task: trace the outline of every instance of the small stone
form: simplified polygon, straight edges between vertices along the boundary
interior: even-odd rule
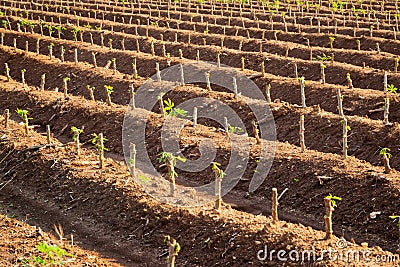
[[[261,243],[261,241],[256,240],[255,243],[255,245],[260,245]]]
[[[362,242],[361,245],[363,248],[368,248],[368,243],[366,242]]]

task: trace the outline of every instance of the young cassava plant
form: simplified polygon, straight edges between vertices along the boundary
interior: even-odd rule
[[[19,116],[20,116],[23,121],[24,126],[25,130],[25,133],[28,134],[29,132],[29,120],[33,119],[32,118],[28,118],[28,112],[27,110],[19,109],[18,107],[16,111]]]
[[[98,152],[99,152],[99,168],[102,169],[103,169],[104,165],[104,151],[108,151],[108,149],[104,146],[104,142],[108,141],[107,140],[107,139],[103,137],[103,133],[98,134],[100,135],[94,134],[94,138],[92,139],[92,143],[95,147]]]
[[[168,250],[167,265],[169,267],[174,267],[175,265],[176,256],[177,256],[181,249],[181,248],[178,242],[173,238],[172,238],[168,235],[164,237],[164,242],[166,242],[168,246]]]
[[[221,164],[217,162],[212,162],[211,165],[211,167],[215,177],[215,198],[216,196],[215,205],[215,209],[217,209],[217,210],[221,208],[222,200],[221,192],[222,182],[222,178],[227,174],[221,169],[220,168]]]
[[[168,174],[170,182],[170,196],[174,196],[175,194],[175,190],[176,186],[175,179],[178,175],[175,171],[175,167],[178,160],[182,162],[186,162],[186,159],[179,156],[175,156],[170,152],[163,152],[159,154],[159,159],[158,157],[159,162],[163,162],[167,166],[168,170]]]
[[[71,130],[73,134],[72,138],[76,145],[77,156],[78,155],[80,155],[80,141],[79,137],[80,135],[83,131],[83,129],[80,129],[74,126],[73,127],[72,125]]]
[[[106,88],[107,97],[106,101],[107,105],[111,106],[112,105],[111,96],[112,92],[113,94],[113,87],[108,85],[104,85],[105,90]]]
[[[390,159],[392,155],[391,156],[390,149],[388,148],[382,148],[380,151],[380,155],[382,156],[382,160],[384,164],[385,168],[385,173],[388,174],[390,173],[392,169],[391,170],[389,159]]]
[[[326,237],[324,238],[329,239],[331,239],[333,235],[332,220],[332,211],[333,213],[335,207],[337,206],[336,201],[340,201],[343,199],[341,198],[330,194],[324,198],[326,213],[324,217],[325,223]]]

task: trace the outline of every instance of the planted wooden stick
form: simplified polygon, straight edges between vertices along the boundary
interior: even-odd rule
[[[381,151],[382,156],[382,160],[385,168],[385,173],[387,174],[391,173],[392,169],[390,166],[389,157],[392,155],[389,153],[382,153]]]
[[[212,90],[211,88],[210,77],[210,73],[208,72],[206,72],[205,75],[207,87],[207,88],[210,92]]]
[[[301,93],[302,107],[305,108],[306,106],[305,90],[305,79],[303,76],[299,79],[300,81]]]
[[[321,76],[321,80],[322,84],[325,84],[326,82],[325,75],[325,71],[324,71],[326,67],[325,65],[321,63],[320,66]]]
[[[265,65],[264,61],[262,61],[260,67],[261,65],[261,69],[262,77],[265,77]]]
[[[350,73],[347,73],[346,75],[346,79],[348,84],[348,88],[351,89],[355,88],[353,86],[352,80],[350,76]]]
[[[87,89],[89,93],[90,99],[93,101],[95,101],[94,93],[95,87],[93,87],[89,85],[87,85]]]
[[[227,117],[224,117],[224,129],[229,135],[229,126]]]
[[[296,79],[300,78],[298,76],[298,68],[297,63],[294,63],[294,75]]]
[[[50,60],[53,59],[53,44],[51,44],[48,46],[49,52],[49,56]]]
[[[65,77],[64,79],[63,77],[63,81],[64,97],[67,98],[68,96],[68,88],[67,86],[68,82],[70,79],[69,77]]]
[[[158,82],[161,82],[161,75],[159,67],[159,63],[156,63],[156,77]]]
[[[9,125],[9,121],[10,115],[9,109],[5,109],[4,114],[5,122],[4,127],[5,125],[5,129],[8,129]]]
[[[7,80],[8,83],[11,79],[10,73],[10,69],[7,62],[6,64],[5,62],[5,72]]]
[[[167,242],[168,246],[168,252],[167,263],[167,267],[174,267],[175,265],[176,256],[177,256],[180,251],[181,248],[174,238],[172,238],[168,235],[169,236],[166,236],[164,241]]]
[[[24,125],[25,130],[25,134],[28,135],[29,133],[29,124],[28,117],[27,113],[23,115]]]
[[[261,144],[261,140],[259,134],[259,130],[257,126],[257,123],[254,121],[252,121],[252,126],[255,138],[256,138],[256,142],[257,144]]]
[[[104,85],[104,87],[106,91],[107,96],[106,101],[107,105],[110,106],[112,105],[111,96],[111,95],[113,92],[113,87],[108,85]]]
[[[245,69],[245,59],[243,56],[241,59],[241,71],[244,71]]]
[[[131,95],[131,107],[132,109],[136,109],[135,102],[135,93],[133,84],[132,83],[130,87],[132,88],[130,89]]]
[[[132,63],[133,73],[133,78],[136,79],[140,76],[138,75],[137,64],[136,59],[135,57]]]
[[[164,107],[163,98],[164,93],[161,93],[158,98],[159,98],[160,110],[160,111],[164,118],[165,118],[166,114]]]
[[[71,129],[73,133],[73,139],[75,142],[77,155],[79,156],[80,154],[80,138],[79,140],[80,134],[81,134],[83,130],[76,127],[71,127]]]
[[[326,236],[325,238],[327,239],[331,239],[333,235],[332,222],[332,213],[334,210],[331,199],[327,197],[325,197],[324,200],[325,205],[326,213],[324,217],[325,223]]]
[[[348,132],[348,123],[346,118],[344,116],[343,118],[343,153],[342,151],[343,158],[347,158],[347,154],[348,146],[347,142]]]
[[[181,85],[184,85],[185,84],[184,75],[184,71],[183,66],[184,65],[180,64],[180,78],[181,82],[180,80]]]
[[[221,193],[222,181],[222,177],[219,176],[217,172],[215,172],[216,185],[215,186],[215,193],[216,199],[215,203],[215,207],[218,211],[221,207],[222,201]]]
[[[197,125],[197,114],[198,116],[197,111],[198,113],[197,107],[194,107],[193,110],[193,127],[195,128]]]
[[[175,177],[176,173],[174,169],[174,165],[173,158],[171,157],[169,157],[166,163],[168,170],[170,181],[170,196],[175,196],[176,184]]]
[[[384,93],[385,97],[387,97],[387,86],[388,88],[387,83],[387,73],[388,72],[384,71],[383,81]]]
[[[268,104],[269,104],[273,101],[271,101],[270,92],[271,86],[269,83],[266,88],[266,99]]]
[[[389,97],[385,97],[384,113],[384,117],[383,121],[385,125],[391,124],[389,122],[389,111],[390,101]]]
[[[43,91],[44,91],[45,87],[45,80],[46,74],[45,73],[41,75],[41,81],[40,90]]]
[[[155,56],[154,39],[153,41],[152,39],[151,44],[151,55],[154,56]]]
[[[219,69],[221,65],[220,62],[220,52],[217,52],[217,66]]]
[[[112,61],[113,67],[113,73],[114,75],[117,71],[116,62],[116,58],[114,58],[110,61]]]
[[[21,72],[21,78],[23,86],[26,87],[25,75],[26,69],[22,69]]]
[[[138,39],[136,39],[136,49],[139,54],[140,52],[140,44]]]
[[[277,188],[272,188],[272,219],[274,224],[275,224],[279,221],[278,216],[278,195]]]
[[[36,54],[39,55],[40,53],[40,38],[38,38],[36,42]]]
[[[65,58],[64,57],[65,53],[65,49],[62,45],[61,48],[61,61],[64,62],[65,62]]]
[[[305,152],[305,147],[306,149],[305,142],[305,137],[304,139],[305,134],[304,117],[304,115],[302,115],[300,116],[299,127],[299,138],[300,142],[301,152]]]
[[[236,79],[237,78],[233,77],[233,83],[234,95],[235,99],[238,99],[238,89]]]
[[[337,92],[338,108],[339,114],[342,118],[344,116],[343,107],[343,95],[342,97],[340,88],[337,88]]]
[[[99,159],[100,169],[103,169],[104,165],[104,142],[103,133],[100,133],[99,136]]]
[[[46,125],[46,129],[47,143],[49,145],[51,145],[52,141],[51,143],[51,134],[50,125]]]
[[[130,145],[130,156],[129,165],[131,172],[132,175],[135,179],[136,175],[136,145],[132,143]]]
[[[74,49],[74,61],[76,65],[78,62],[78,50],[76,49]]]

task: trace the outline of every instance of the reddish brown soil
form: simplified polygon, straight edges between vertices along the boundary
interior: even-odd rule
[[[269,218],[232,210],[228,204],[218,213],[208,207],[193,209],[178,209],[161,204],[151,199],[140,191],[136,184],[123,185],[126,178],[126,168],[107,158],[106,170],[99,170],[94,163],[90,167],[83,162],[96,161],[97,157],[93,152],[83,149],[81,158],[77,158],[72,146],[61,146],[55,139],[53,148],[40,147],[36,145],[46,143],[45,138],[33,132],[27,138],[19,125],[12,123],[11,130],[2,130],[3,142],[0,144],[2,151],[9,154],[4,162],[11,170],[10,175],[2,177],[7,181],[12,177],[13,181],[0,191],[7,203],[24,203],[30,204],[19,208],[21,212],[32,214],[27,220],[41,226],[45,229],[56,220],[70,218],[62,221],[66,236],[73,232],[76,240],[84,246],[94,245],[93,238],[104,241],[95,243],[100,252],[105,255],[110,255],[124,265],[135,266],[134,262],[156,266],[162,263],[165,249],[161,246],[164,234],[170,234],[177,238],[183,248],[177,263],[187,266],[228,263],[237,266],[242,264],[251,265],[258,265],[255,255],[264,244],[276,249],[293,247],[300,250],[309,248],[312,244],[316,251],[327,249],[335,244],[337,237],[330,241],[322,241],[323,233],[306,227],[280,221],[278,226],[272,225]],[[52,218],[47,215],[37,218],[38,205],[34,203],[42,203],[40,208],[57,217]],[[343,262],[325,262],[321,264],[316,263],[312,266],[340,266]],[[371,250],[372,255],[388,254],[377,247]],[[145,258],[137,258],[141,250],[147,251]],[[266,266],[276,266],[277,261],[268,261]],[[40,176],[28,176],[33,169]],[[22,162],[27,170],[16,167]],[[354,249],[361,249],[357,246],[350,246]],[[25,179],[29,177],[29,185]]]
[[[399,41],[394,39],[393,30],[397,5],[393,1],[385,2],[382,7],[378,3],[346,4],[346,14],[332,14],[327,1],[318,9],[314,6],[299,8],[298,4],[282,3],[274,15],[269,10],[274,7],[243,3],[171,3],[167,0],[137,4],[90,0],[63,2],[68,8],[58,8],[59,1],[41,0],[38,4],[33,1],[0,1],[2,17],[11,21],[10,29],[0,29],[4,43],[0,48],[0,73],[5,70],[4,63],[9,63],[12,79],[21,82],[21,69],[26,69],[26,86],[0,78],[0,112],[7,108],[12,111],[12,119],[20,121],[13,110],[20,108],[27,109],[35,127],[27,136],[22,133],[22,126],[12,121],[10,130],[0,126],[0,202],[4,213],[54,234],[53,224],[61,224],[68,240],[58,244],[80,256],[71,266],[92,265],[157,266],[164,266],[167,249],[163,241],[163,236],[170,233],[183,246],[176,264],[184,266],[282,266],[278,260],[263,262],[257,260],[257,253],[265,245],[276,250],[295,248],[302,250],[335,248],[339,236],[359,243],[368,241],[373,256],[400,252],[397,223],[388,216],[398,215],[400,190],[399,171],[400,97],[390,93],[390,125],[383,125],[383,70],[388,70],[388,84],[400,85],[400,74],[394,72],[394,60],[399,54]],[[130,99],[129,87],[139,88],[155,71],[155,62],[162,68],[196,60],[197,50],[201,59],[215,62],[220,51],[221,63],[241,70],[241,59],[245,58],[245,73],[264,91],[267,84],[271,84],[272,109],[277,131],[276,154],[267,178],[255,192],[249,193],[248,188],[259,161],[261,146],[256,144],[250,122],[255,118],[247,103],[252,102],[266,109],[268,104],[263,101],[241,97],[237,100],[224,88],[213,85],[213,91],[206,91],[204,83],[177,87],[166,95],[177,104],[199,96],[217,99],[229,105],[244,122],[251,138],[249,161],[244,174],[236,187],[225,196],[222,211],[215,211],[211,204],[195,208],[179,208],[162,204],[143,192],[144,187],[135,182],[125,183],[130,175],[123,161],[121,135],[123,119]],[[243,143],[231,145],[230,138],[215,121],[201,119],[196,129],[188,122],[179,134],[179,145],[185,157],[192,159],[200,157],[201,140],[212,140],[216,147],[216,161],[226,168],[233,153],[244,153],[247,149]],[[19,222],[2,216],[0,234],[5,236],[4,245],[11,249],[0,250],[0,261],[16,263],[39,253],[33,247],[41,240],[58,241]],[[157,107],[150,111],[135,109],[131,114],[134,123],[140,123],[149,116],[146,126],[146,149],[153,164],[161,174],[167,171],[157,160],[158,153],[162,152],[161,139],[164,121]],[[331,194],[342,197],[333,215],[335,237],[331,240],[323,240],[324,197]],[[344,112],[351,128],[349,135],[349,158],[342,159],[342,118],[337,115],[336,88],[341,88],[344,99]],[[56,30],[51,39],[47,28],[41,35],[37,25],[33,33],[18,31],[17,23],[26,18],[36,23],[64,24],[65,29],[58,40]],[[197,173],[178,171],[177,184],[196,186],[215,180],[210,168]],[[107,139],[106,168],[98,169],[97,156],[89,143],[93,134],[103,132]],[[330,261],[325,257],[323,262],[309,263],[288,262],[287,266],[379,266],[377,262],[357,263]],[[280,192],[287,190],[279,202],[280,223],[271,225],[271,190],[274,186]],[[309,58],[310,47],[314,56],[335,54],[335,62],[325,62],[326,85],[320,83],[320,63]],[[83,147],[81,156],[77,156],[71,138],[70,126],[85,127],[81,139]],[[294,76],[293,63],[297,63],[299,75],[306,78],[306,108],[300,108],[300,86]],[[385,175],[379,151],[383,147],[391,148],[393,172]],[[298,144],[298,122],[300,115],[305,115],[305,139],[307,150],[301,154]],[[373,8],[375,13],[369,17],[362,15],[355,20],[350,10],[356,8]],[[51,125],[54,145],[44,146],[46,139],[43,134],[45,125]],[[53,90],[61,90],[64,77],[70,77],[68,98]],[[103,85],[113,85],[112,106],[105,105],[106,93]],[[84,32],[82,42],[74,42],[72,31],[78,25]],[[95,101],[89,101],[86,85],[96,86]],[[37,91],[42,73],[46,73],[46,91]],[[136,57],[139,77],[134,80],[132,76],[132,60]],[[113,49],[101,47],[100,32],[104,34],[105,45],[113,38]],[[149,183],[155,188],[167,191],[167,184],[163,181]],[[117,71],[103,68],[114,57],[117,63]],[[346,73],[350,74],[356,89],[347,89]],[[53,43],[55,59],[49,60],[47,47]],[[66,49],[65,62],[59,61],[61,45]],[[74,48],[79,50],[79,63],[74,65]],[[40,38],[40,55],[35,55],[37,38]],[[92,51],[96,53],[98,68],[93,67]],[[265,75],[261,78],[260,62],[265,62]],[[181,198],[179,203],[188,204],[195,200]],[[163,56],[162,41],[170,57]],[[329,36],[335,37],[332,49],[329,44]],[[370,216],[371,212],[381,212],[375,219]],[[140,52],[136,51],[136,40],[140,42]],[[26,41],[29,45],[29,53],[24,53]],[[23,240],[34,231],[33,239]],[[179,59],[179,48],[183,53],[183,59]],[[72,233],[74,237],[74,246],[70,245]],[[356,39],[362,43],[359,52]],[[349,245],[359,251],[359,245]],[[12,48],[15,38],[17,49]],[[154,53],[150,50],[154,40]],[[125,39],[125,49],[120,43]],[[377,52],[377,42],[382,52]],[[380,263],[386,267],[394,264]],[[373,24],[372,37],[369,28]]]
[[[315,219],[323,215],[323,203],[315,200],[333,192],[343,197],[346,203],[353,203],[351,209],[338,210],[335,214],[335,221],[341,222],[335,225],[335,232],[340,235],[344,233],[347,238],[355,238],[358,243],[367,240],[371,243],[396,250],[398,245],[389,242],[389,232],[382,233],[382,225],[391,231],[395,241],[396,230],[395,226],[383,216],[367,224],[358,217],[351,216],[355,210],[361,213],[358,215],[366,220],[370,212],[380,210],[384,214],[390,215],[398,209],[395,203],[398,196],[398,189],[397,172],[389,176],[382,181],[376,180],[382,170],[371,165],[353,158],[343,161],[339,156],[311,151],[301,155],[298,148],[284,143],[278,143],[278,149],[269,177],[260,190],[250,196],[246,196],[248,182],[239,182],[238,189],[227,196],[227,201],[239,208],[256,214],[260,213],[269,214],[269,210],[260,207],[265,200],[271,198],[265,189],[276,186],[281,190],[288,187],[288,193],[294,197],[282,200],[282,212],[285,219],[313,226],[318,229],[322,229],[322,222]],[[85,126],[85,132],[82,136],[83,141],[90,137],[91,133],[102,131],[109,140],[106,146],[115,152],[122,154],[121,139],[121,128],[115,128],[114,125],[121,125],[125,109],[121,107],[108,107],[103,104],[97,104],[71,96],[69,101],[64,101],[61,93],[49,93],[31,92],[31,98],[24,99],[28,95],[23,91],[14,91],[10,94],[21,92],[13,96],[28,104],[22,106],[28,108],[35,119],[32,123],[48,124],[48,120],[53,117],[50,123],[54,132],[59,136],[64,134],[71,136],[65,129],[74,125]],[[182,145],[190,145],[195,147],[187,153],[197,153],[196,144],[200,138],[212,138],[218,146],[217,161],[221,162],[224,167],[228,163],[224,155],[229,153],[230,146],[226,141],[226,136],[214,130],[202,127],[194,132],[189,127],[181,135]],[[153,146],[159,142],[161,122],[160,116],[152,115],[151,123],[147,126],[148,152],[155,166],[160,166],[156,159],[156,155],[161,152],[159,146]],[[190,181],[200,184],[210,181],[212,174],[210,170],[200,173],[181,173],[179,181],[183,183]],[[259,149],[254,145],[251,156],[251,163],[246,171],[244,179],[251,179]],[[361,197],[372,185],[374,189],[372,193],[373,202],[368,198]],[[324,176],[333,177],[332,181],[319,184],[317,176]],[[46,109],[46,112],[29,108],[34,103]],[[284,116],[286,108],[283,106],[279,116]],[[299,185],[303,188],[303,193],[296,193]],[[11,102],[3,102],[5,106],[12,106]],[[138,110],[138,120],[142,116]],[[294,182],[294,178],[298,178],[300,182]],[[291,170],[289,175],[286,170]]]
[[[64,250],[73,256],[65,256],[61,258],[56,258],[57,261],[62,260],[67,263],[66,266],[122,266],[113,260],[108,260],[103,258],[97,253],[89,250],[85,250],[76,245],[71,243],[71,239],[67,241],[63,240],[62,242],[54,237],[53,235],[46,232],[37,227],[29,225],[22,221],[2,215],[0,217],[0,234],[1,238],[0,245],[0,264],[3,266],[24,266],[24,264],[29,264],[29,266],[35,266],[32,260],[36,257],[40,257],[48,261],[46,254],[42,253],[36,248],[40,243],[44,243],[48,245],[56,245]],[[12,203],[7,203],[4,198],[2,201],[2,205],[12,206],[12,210],[14,208]],[[6,212],[9,209],[5,207],[1,209]],[[16,215],[9,212],[8,215],[13,217]],[[27,214],[27,221],[30,215],[31,214]]]

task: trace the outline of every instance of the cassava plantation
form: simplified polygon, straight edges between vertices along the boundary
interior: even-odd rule
[[[400,86],[400,11],[397,0],[374,1],[367,0],[72,0],[0,0],[0,266],[342,266],[400,266],[400,98],[398,93]]]

